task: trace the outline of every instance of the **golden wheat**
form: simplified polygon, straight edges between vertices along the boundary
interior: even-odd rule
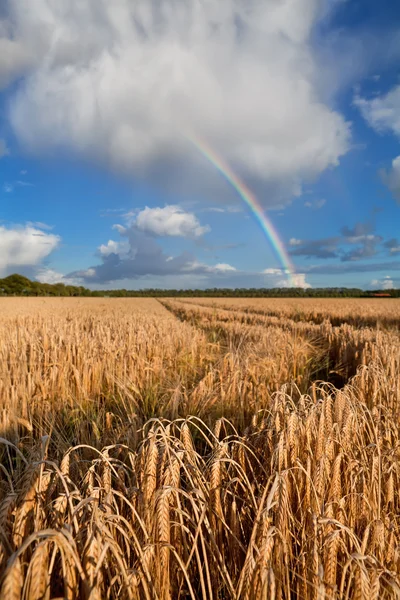
[[[153,299],[1,299],[0,304],[0,598],[8,599],[63,598],[252,600],[271,599],[400,599],[400,334],[400,305],[399,301],[170,299],[160,302]]]

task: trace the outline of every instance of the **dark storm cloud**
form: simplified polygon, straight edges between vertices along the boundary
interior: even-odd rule
[[[391,255],[395,254],[400,253],[400,241],[396,238],[392,238],[384,242],[383,246],[387,249],[388,249]]]
[[[292,247],[289,253],[293,256],[302,256],[308,258],[328,259],[333,258],[339,258],[341,262],[357,261],[374,257],[378,254],[379,246],[383,240],[381,236],[374,234],[375,226],[373,222],[368,221],[366,222],[358,222],[353,227],[343,226],[340,231],[340,236],[324,238],[316,240],[299,240],[293,239],[289,242]]]
[[[329,237],[331,238],[309,241],[300,240],[298,241],[294,240],[295,246],[289,253],[293,256],[303,256],[309,258],[318,258],[325,259],[338,257],[337,246],[340,239],[339,237]]]
[[[355,238],[359,238],[370,234],[374,231],[374,227],[373,223],[369,222],[361,223],[363,222],[358,222],[351,228],[345,226],[341,228],[341,233],[343,237],[350,239]]]
[[[341,261],[345,262],[350,261],[356,261],[376,256],[378,252],[378,246],[382,241],[383,238],[380,236],[375,236],[369,235],[357,240],[359,245],[351,250],[344,253],[341,257]]]
[[[333,264],[315,265],[307,267],[303,267],[302,270],[307,274],[333,274],[354,273],[365,272],[396,271],[400,271],[400,261],[395,262],[387,262],[377,263],[357,264],[350,262],[347,264]]]
[[[172,275],[181,273],[184,268],[189,266],[194,258],[188,254],[183,254],[172,258],[165,254],[161,248],[152,237],[136,231],[129,231],[127,236],[129,241],[129,250],[125,253],[112,252],[101,256],[102,263],[85,270],[72,273],[67,277],[79,277],[86,283],[105,283],[125,279],[133,279],[147,275]]]

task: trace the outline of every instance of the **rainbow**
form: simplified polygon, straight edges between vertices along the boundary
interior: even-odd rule
[[[224,177],[233,187],[252,212],[259,223],[268,240],[275,252],[277,257],[283,268],[283,271],[287,276],[290,287],[296,287],[295,269],[285,248],[273,224],[264,212],[263,208],[256,197],[247,186],[233,171],[226,161],[222,158],[203,140],[196,135],[191,134],[186,136],[196,147],[202,154]]]

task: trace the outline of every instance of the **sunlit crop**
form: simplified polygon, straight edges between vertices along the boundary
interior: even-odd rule
[[[386,300],[168,299],[27,299],[9,298],[0,300],[0,597],[6,599],[157,599],[258,600],[387,599],[400,597],[400,300]]]

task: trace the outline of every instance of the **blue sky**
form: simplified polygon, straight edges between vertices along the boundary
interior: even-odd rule
[[[196,0],[141,0],[95,1],[0,0],[0,277],[17,271],[41,281],[75,283],[98,289],[116,288],[267,287],[290,285],[280,259],[247,205],[189,140],[194,135],[204,139],[256,195],[276,229],[296,270],[295,281],[299,286],[400,287],[400,5],[392,0],[226,0],[201,4]]]

